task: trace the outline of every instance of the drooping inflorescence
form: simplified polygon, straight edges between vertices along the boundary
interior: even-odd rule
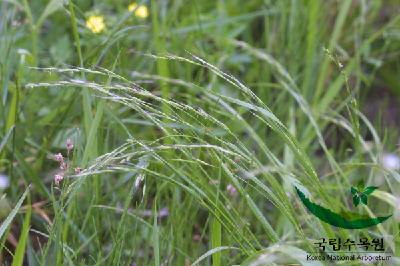
[[[72,171],[71,164],[70,166],[69,156],[72,151],[74,147],[73,141],[71,139],[67,139],[66,144],[67,153],[67,157],[65,159],[61,152],[54,155],[54,159],[58,162],[59,162],[59,167],[60,171],[54,176],[54,182],[56,186],[59,186],[61,182],[68,173],[68,172]],[[72,169],[75,174],[76,174],[80,173],[82,169],[80,167],[76,167]]]

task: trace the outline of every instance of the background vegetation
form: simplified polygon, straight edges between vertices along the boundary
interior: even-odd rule
[[[307,265],[306,252],[315,251],[314,244],[318,238],[384,238],[386,252],[400,256],[399,219],[400,187],[399,182],[400,26],[398,1],[363,0],[323,1],[290,0],[144,1],[129,9],[130,1],[2,0],[0,4],[0,87],[1,104],[0,133],[0,171],[4,185],[1,191],[0,264],[29,265],[192,265],[225,265],[240,264],[261,265],[298,263]],[[347,230],[331,227],[312,216],[301,204],[292,186],[301,187],[317,203],[341,213],[350,212],[370,216],[394,213],[394,217],[381,225],[361,230]],[[364,187],[369,185],[380,187],[370,197],[368,205],[352,206],[350,186]],[[93,16],[101,17],[104,25],[95,30],[89,28],[87,22]],[[54,156],[62,152],[69,169],[62,171]],[[53,176],[61,171],[64,178],[57,187]],[[74,147],[68,154],[66,139],[72,139]],[[399,258],[381,264],[399,265]],[[136,12],[142,4],[149,11]],[[83,170],[76,175],[74,167],[79,167]]]

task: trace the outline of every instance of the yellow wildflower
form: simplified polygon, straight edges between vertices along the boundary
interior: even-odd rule
[[[128,11],[131,12],[132,12],[136,9],[137,5],[136,3],[131,3],[128,7]]]
[[[94,33],[99,33],[105,29],[104,17],[102,16],[90,15],[86,22],[86,26]]]
[[[132,12],[134,11],[135,16],[139,17],[140,18],[147,18],[149,14],[149,13],[148,9],[146,5],[139,5],[139,6],[135,3],[133,3],[129,5],[128,8],[129,11]]]

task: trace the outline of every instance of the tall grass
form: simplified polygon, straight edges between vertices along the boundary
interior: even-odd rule
[[[2,263],[20,265],[24,261],[30,265],[219,265],[282,265],[292,263],[308,264],[306,253],[315,251],[313,242],[322,237],[347,239],[384,238],[386,251],[394,254],[392,265],[399,263],[399,225],[396,217],[379,226],[360,230],[348,230],[332,227],[313,216],[303,207],[292,187],[299,187],[314,201],[344,215],[349,211],[372,217],[395,212],[399,195],[399,172],[382,167],[382,153],[395,150],[399,129],[394,127],[385,135],[376,118],[363,115],[363,108],[369,104],[369,92],[386,84],[383,71],[382,64],[393,64],[392,58],[398,56],[397,34],[400,18],[379,1],[341,2],[306,1],[202,1],[187,5],[180,1],[148,3],[151,18],[137,19],[127,11],[125,3],[101,3],[94,5],[105,17],[109,11],[115,16],[106,22],[107,31],[94,35],[85,26],[85,19],[94,9],[87,2],[71,1],[65,3],[50,1],[44,10],[35,2],[0,2],[8,13],[1,17],[0,35],[2,102],[0,171],[12,177],[11,186],[1,200],[12,206],[8,214],[1,216]],[[74,141],[74,149],[69,156],[71,167],[82,167],[81,173],[67,175],[57,188],[52,179],[58,164],[53,159],[55,153],[66,153],[65,141],[68,137]],[[350,186],[379,185],[368,206],[354,208],[351,202]],[[20,28],[12,27],[19,15],[27,17]],[[22,205],[29,192],[32,207]],[[379,12],[388,12],[388,19],[380,19]],[[22,47],[31,52],[25,55],[17,47]],[[66,36],[63,42],[52,43],[62,36]],[[23,187],[31,183],[31,188],[23,193]],[[12,238],[18,239],[16,247],[12,247]]]

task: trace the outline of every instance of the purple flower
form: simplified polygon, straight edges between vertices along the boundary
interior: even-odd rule
[[[236,188],[231,184],[228,184],[226,188],[227,191],[229,195],[233,197],[236,196],[237,196],[238,193]]]
[[[159,211],[158,216],[160,218],[167,217],[169,214],[169,209],[166,207],[163,208]]]
[[[62,174],[56,174],[54,177],[54,178],[55,183],[58,187],[61,180],[62,181],[64,177],[63,176]]]
[[[67,139],[66,144],[66,145],[68,152],[69,153],[73,148],[74,147],[73,142],[71,139]]]
[[[54,156],[55,160],[59,162],[63,162],[63,158],[64,159],[62,154],[60,153],[59,153]]]
[[[75,174],[79,174],[81,172],[81,168],[80,167],[76,167],[75,169],[74,167]]]

